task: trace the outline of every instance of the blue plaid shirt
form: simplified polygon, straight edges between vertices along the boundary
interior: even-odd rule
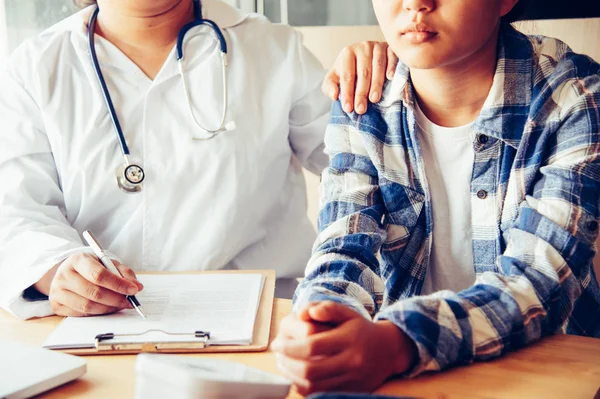
[[[600,337],[600,291],[592,266],[598,232],[600,177],[600,66],[588,57],[574,53],[563,43],[554,39],[522,35],[507,24],[500,29],[497,66],[492,88],[473,129],[474,163],[471,184],[472,243],[476,283],[462,292],[443,291],[420,297],[432,246],[432,207],[415,125],[415,99],[407,67],[400,65],[393,81],[387,84],[381,103],[370,105],[366,115],[346,114],[338,102],[334,106],[325,141],[331,163],[322,178],[319,234],[304,280],[295,294],[295,310],[311,301],[332,300],[351,306],[368,318],[390,320],[415,341],[420,359],[412,374],[492,358],[557,332]]]

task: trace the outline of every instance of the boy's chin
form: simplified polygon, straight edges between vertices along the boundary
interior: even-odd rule
[[[410,51],[413,49],[404,49],[401,51],[395,51],[400,61],[411,69],[421,69],[426,70],[438,68],[447,64],[449,62],[441,54],[430,51]]]
[[[408,58],[404,57],[399,59],[410,69],[416,69],[429,70],[437,68],[443,65],[443,63],[439,59],[426,57],[412,57]]]

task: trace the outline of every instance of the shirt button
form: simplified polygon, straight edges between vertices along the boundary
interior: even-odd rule
[[[476,195],[479,199],[483,199],[487,198],[488,194],[487,191],[483,190],[479,190]]]
[[[599,222],[593,221],[589,222],[588,222],[586,226],[588,230],[589,230],[593,232],[597,230],[599,226],[598,223]]]
[[[479,136],[478,134],[477,140],[479,144],[484,145],[488,143],[489,139],[489,137],[485,135],[481,134]]]

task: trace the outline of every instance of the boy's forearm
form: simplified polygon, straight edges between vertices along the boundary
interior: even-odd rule
[[[403,299],[385,308],[376,315],[375,320],[388,320],[405,332],[416,345],[418,353],[418,361],[410,371],[412,377],[426,371],[438,371],[475,361],[485,361],[515,350],[534,342],[560,327],[559,323],[552,326],[545,321],[552,309],[547,312],[538,309],[537,314],[523,313],[522,309],[534,309],[533,304],[538,300],[536,292],[530,284],[525,284],[525,280],[511,281],[504,276],[493,273],[488,273],[478,279],[477,285],[457,294],[450,291],[428,296]],[[572,276],[566,279],[564,285],[574,284],[577,280]],[[566,291],[573,291],[569,288],[562,287]],[[549,306],[559,306],[560,302]],[[522,325],[527,317],[527,323]],[[521,306],[514,306],[518,302]]]
[[[323,253],[316,252],[308,265],[306,277],[299,286],[294,297],[294,310],[309,303],[328,300],[342,304],[351,308],[371,321],[379,306],[378,300],[382,297],[384,287],[381,278],[367,265],[355,259],[349,258],[347,250],[343,255],[326,249]]]
[[[336,280],[328,280],[323,278],[315,281],[304,280],[297,289],[295,294],[293,307],[294,311],[298,311],[311,303],[327,301],[335,302],[351,308],[368,320],[372,320],[372,315],[375,304],[368,302],[366,303],[361,301],[347,292],[341,293],[335,287],[337,283],[340,286],[348,286],[347,282]]]

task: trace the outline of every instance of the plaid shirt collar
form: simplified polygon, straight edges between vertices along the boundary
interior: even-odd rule
[[[519,33],[509,24],[503,23],[500,28],[497,51],[498,55],[496,69],[491,89],[478,118],[474,121],[473,128],[501,141],[517,150],[520,143],[531,106],[533,51],[531,43],[526,36]],[[399,62],[394,79],[383,92],[381,101],[377,106],[381,108],[389,108],[403,102],[414,112],[415,104],[414,88],[410,79],[409,67]],[[507,63],[508,58],[511,62]]]

